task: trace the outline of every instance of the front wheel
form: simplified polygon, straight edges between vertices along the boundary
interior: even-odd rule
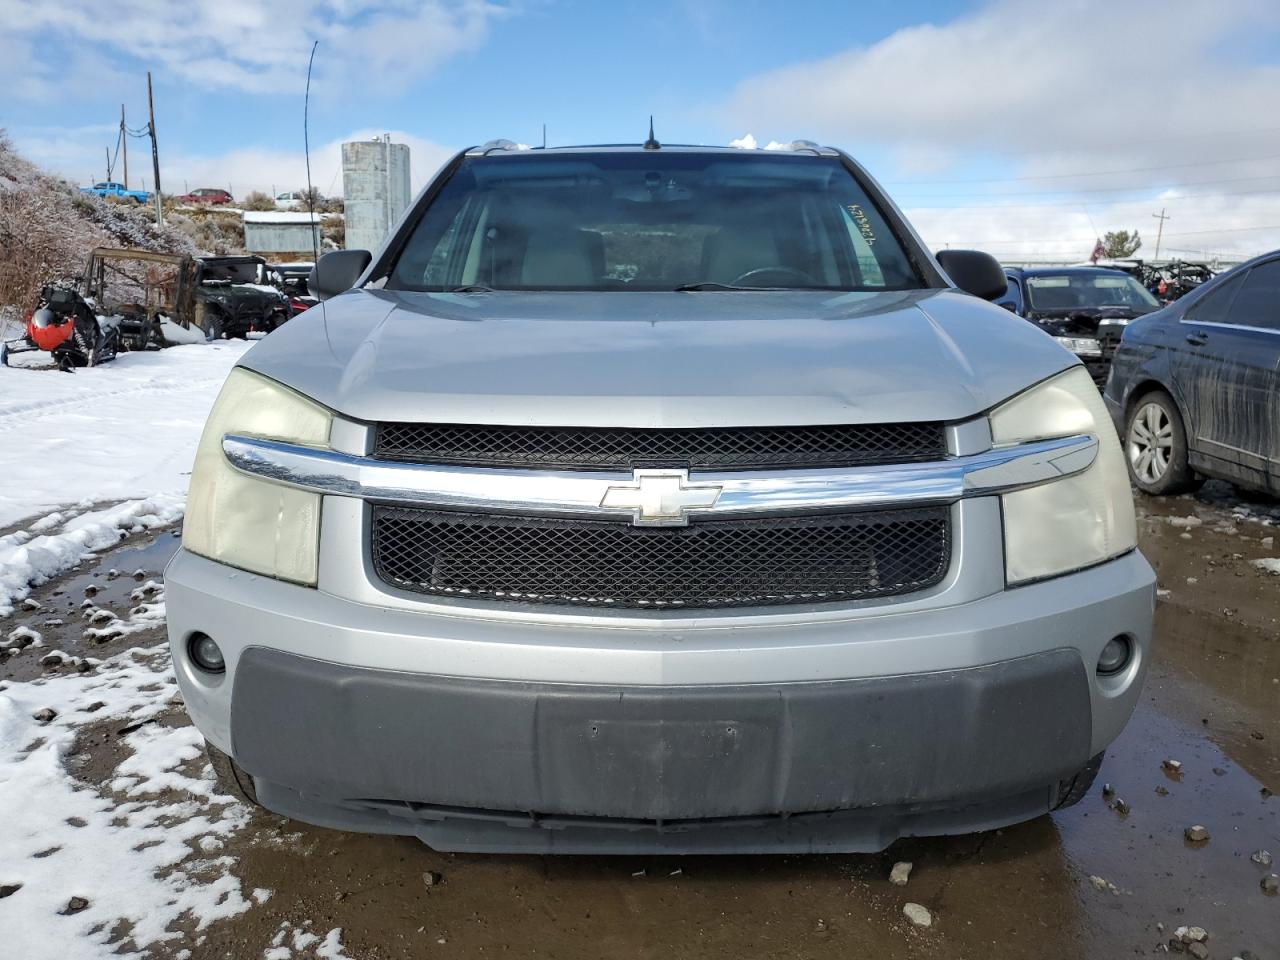
[[[1086,763],[1084,767],[1071,777],[1058,783],[1055,789],[1051,810],[1060,810],[1073,806],[1078,803],[1086,796],[1096,780],[1105,752],[1100,752]]]
[[[252,777],[236,764],[231,757],[206,741],[206,752],[220,791],[250,806],[260,806],[256,794],[256,788]]]
[[[1133,403],[1128,414],[1124,438],[1126,459],[1132,481],[1143,492],[1154,495],[1169,495],[1187,492],[1198,488],[1204,481],[1189,467],[1187,438],[1183,421],[1172,399],[1167,393],[1158,390],[1143,395]]]

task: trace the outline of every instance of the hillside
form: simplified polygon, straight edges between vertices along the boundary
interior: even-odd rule
[[[156,228],[152,209],[127,202],[110,201],[80,193],[77,185],[45,172],[16,152],[4,132],[0,129],[0,311],[29,308],[44,283],[73,279],[81,270],[90,250],[96,246],[135,247],[158,251],[199,255],[202,251],[178,223]]]

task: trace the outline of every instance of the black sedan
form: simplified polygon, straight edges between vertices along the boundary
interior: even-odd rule
[[[1159,309],[1160,302],[1132,276],[1120,270],[1091,267],[1037,268],[1006,268],[1007,290],[995,303],[1031,321],[1080,358],[1101,390],[1106,382],[1112,355],[1126,326],[1134,319]]]
[[[1271,252],[1218,276],[1175,303],[1129,324],[1114,358],[1104,398],[1121,434],[1134,484],[1150,494],[1172,494],[1194,489],[1207,477],[1225,479],[1247,489],[1280,495],[1280,251]]]

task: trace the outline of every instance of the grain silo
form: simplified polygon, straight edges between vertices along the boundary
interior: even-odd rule
[[[376,250],[411,201],[410,172],[410,148],[404,144],[393,144],[388,133],[379,139],[342,143],[343,181],[345,224],[345,246],[349,249]]]

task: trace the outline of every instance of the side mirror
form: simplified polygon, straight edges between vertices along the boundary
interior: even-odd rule
[[[370,252],[365,250],[341,250],[324,254],[313,267],[309,275],[308,287],[319,300],[324,300],[342,293],[352,288],[371,262],[372,256]]]
[[[995,258],[984,252],[968,250],[943,250],[936,254],[937,261],[953,282],[957,288],[982,299],[990,301],[1002,295],[1008,288],[1008,281],[1003,269]]]

